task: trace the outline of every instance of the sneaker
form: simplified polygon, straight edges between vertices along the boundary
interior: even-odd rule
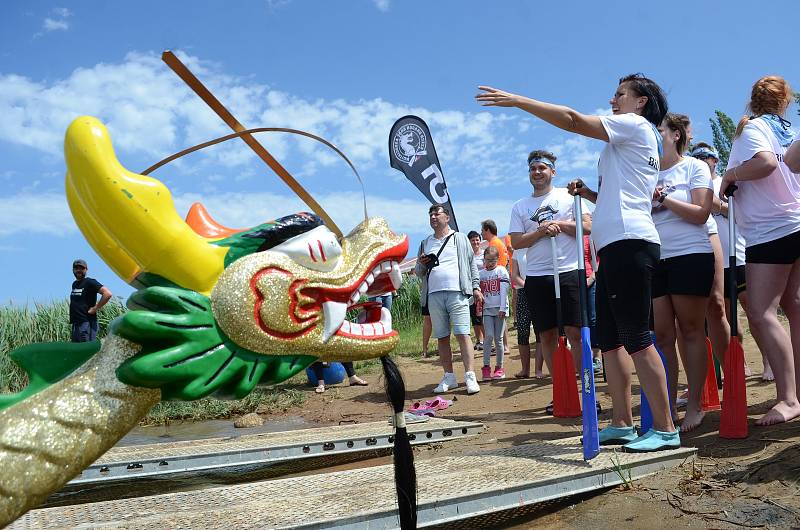
[[[505,377],[505,373],[504,368],[500,367],[495,367],[494,374],[493,372],[492,379],[504,379]]]
[[[617,427],[609,425],[599,431],[599,445],[624,445],[637,439],[637,434],[635,429],[633,426],[627,427]]]
[[[490,366],[483,366],[482,369],[482,381],[488,381],[492,379],[492,375]]]
[[[477,342],[476,342],[474,346],[474,350],[478,351],[482,351],[483,349],[483,343],[479,341]]]
[[[464,375],[465,382],[467,389],[467,394],[474,394],[479,392],[480,388],[477,382],[476,377],[474,372],[470,371],[465,373],[465,377]]]
[[[434,393],[438,394],[447,392],[457,387],[458,385],[454,373],[445,373],[443,377],[438,386],[434,389]],[[473,376],[474,379],[474,373]]]
[[[657,431],[651,428],[647,433],[624,445],[622,449],[625,452],[651,452],[663,450],[676,449],[681,447],[680,436],[680,429],[671,432]]]
[[[595,374],[602,374],[603,370],[603,366],[602,361],[600,357],[598,357],[593,360],[593,369]]]

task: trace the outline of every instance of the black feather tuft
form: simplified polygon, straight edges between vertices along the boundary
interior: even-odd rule
[[[417,528],[417,487],[413,453],[406,427],[395,427],[394,440],[394,463],[395,479],[401,530],[411,530]],[[386,393],[392,407],[394,414],[403,414],[405,401],[405,385],[398,367],[387,355],[381,358],[384,374]]]

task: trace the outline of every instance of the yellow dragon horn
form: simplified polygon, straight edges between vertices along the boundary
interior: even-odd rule
[[[116,273],[127,282],[134,284],[142,282],[145,275],[155,274],[185,288],[209,295],[224,267],[224,257],[228,249],[211,244],[210,240],[195,233],[176,212],[169,190],[159,180],[127,171],[117,160],[107,128],[97,118],[83,116],[73,120],[66,133],[64,147],[67,166],[66,185],[68,203],[78,226],[93,248]]]

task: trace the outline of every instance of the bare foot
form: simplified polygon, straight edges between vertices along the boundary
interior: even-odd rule
[[[538,379],[542,379],[545,377],[542,371],[536,371],[535,374],[535,378]]]
[[[325,391],[325,386],[323,382],[319,382],[318,386],[315,389],[315,393],[320,394],[324,393]]]
[[[799,416],[800,416],[800,403],[796,402],[792,405],[788,404],[783,401],[779,401],[764,415],[760,419],[756,421],[756,425],[761,426],[769,426],[789,421]]]
[[[761,378],[762,381],[767,382],[774,381],[775,378],[770,365],[767,363],[764,368]]]
[[[706,413],[701,410],[690,410],[687,406],[687,411],[682,422],[680,426],[680,432],[688,432],[698,427],[702,422]]]
[[[744,373],[745,377],[749,377],[753,375],[751,370],[748,364],[745,361],[744,368]]]
[[[353,375],[353,376],[349,378],[349,384],[352,386],[368,386],[368,382],[362,379],[356,375]]]
[[[514,378],[521,379],[525,379],[530,378],[530,377],[529,373],[523,372],[518,372],[514,374]]]

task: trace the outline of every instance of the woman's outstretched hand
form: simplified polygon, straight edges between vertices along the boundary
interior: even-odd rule
[[[484,91],[475,96],[476,100],[483,106],[495,106],[510,107],[517,106],[520,100],[520,96],[515,94],[491,87],[487,86],[478,86],[479,90]]]

